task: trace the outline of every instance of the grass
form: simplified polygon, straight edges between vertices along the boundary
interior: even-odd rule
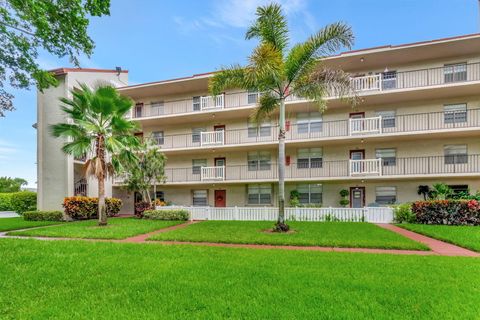
[[[402,236],[368,223],[329,222],[325,223],[317,222],[293,222],[289,223],[295,232],[289,234],[267,233],[262,231],[272,228],[273,222],[265,221],[205,221],[180,229],[151,236],[148,240],[165,240],[180,241],[255,244],[311,246],[351,247],[374,248],[409,249],[427,250],[427,247]]]
[[[183,223],[183,221],[170,221],[148,220],[142,220],[134,218],[109,218],[107,227],[99,227],[96,220],[92,220],[77,222],[66,223],[60,226],[30,230],[11,232],[7,233],[10,235],[31,236],[54,237],[76,238],[99,239],[123,239],[137,235],[146,233],[178,224]]]
[[[463,247],[469,249],[480,252],[480,226],[461,226],[439,225],[410,224],[399,224],[398,226],[418,233]]]
[[[172,246],[71,241],[46,242],[34,240],[0,239],[0,319],[7,319],[267,319],[451,319],[455,318],[470,319],[478,318],[478,307],[480,303],[480,260],[475,258],[314,252],[308,251],[289,251],[187,246]]]
[[[59,224],[62,222],[54,221],[26,221],[21,217],[14,217],[12,218],[0,218],[0,232],[10,231],[13,230],[30,228],[50,225],[55,224]]]

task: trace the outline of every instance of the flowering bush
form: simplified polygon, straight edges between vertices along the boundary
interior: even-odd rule
[[[137,202],[135,205],[135,215],[139,218],[143,218],[144,214],[144,211],[153,209],[152,208],[152,204],[147,201],[140,201],[142,202]]]
[[[76,220],[89,219],[98,218],[98,198],[78,196],[73,197],[66,197],[64,200],[63,206],[65,210],[65,214]],[[122,205],[122,200],[115,198],[105,198],[106,206],[107,216],[111,217],[118,214]]]
[[[418,201],[412,204],[412,211],[415,215],[418,223],[429,224],[461,225],[480,225],[480,202],[474,199],[470,200],[444,200],[422,201]]]

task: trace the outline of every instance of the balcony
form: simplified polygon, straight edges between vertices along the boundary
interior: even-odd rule
[[[382,72],[364,76],[355,77],[351,77],[352,85],[359,94],[364,94],[390,92],[407,89],[414,89],[463,84],[471,82],[480,81],[480,63],[472,63],[470,64],[463,64],[447,65],[443,67],[421,69],[399,72]],[[140,108],[136,108],[132,114],[132,118],[140,118],[157,117],[169,115],[184,114],[254,106],[258,99],[258,93],[246,92],[236,92],[219,95],[215,97],[209,96],[179,100],[163,101],[161,105],[157,104],[146,104]],[[287,102],[301,101],[306,99],[301,97],[289,96]],[[328,98],[335,99],[335,94],[332,93]]]
[[[225,180],[225,166],[215,166],[211,167],[202,167],[200,173],[200,180],[203,181],[220,181]]]
[[[223,130],[219,130],[221,131],[201,132],[200,146],[216,146],[223,145],[225,141],[225,131]]]
[[[385,162],[379,159],[323,161],[313,166],[305,168],[303,165],[292,163],[286,167],[286,181],[320,180],[380,179],[387,178],[416,178],[480,176],[480,154],[474,155],[466,155],[454,158],[442,156],[432,156],[397,158],[393,161]],[[263,166],[260,171],[258,167],[253,168],[247,165],[238,165],[210,167],[202,167],[200,171],[192,170],[192,168],[165,168],[166,184],[184,184],[208,182],[228,182],[237,183],[261,181],[276,181],[278,177],[278,167],[273,163],[268,166]],[[122,184],[122,179],[115,179],[115,184]]]
[[[470,109],[465,111],[439,112],[409,114],[386,117],[379,116],[375,117],[329,121],[323,121],[307,124],[293,124],[287,126],[286,139],[287,143],[303,141],[318,141],[343,138],[348,139],[355,138],[396,136],[403,135],[471,130],[480,130],[480,109]],[[191,134],[167,135],[153,141],[165,151],[196,148],[205,148],[223,146],[232,146],[277,143],[278,133],[278,126],[266,126],[258,128],[251,128],[217,131],[201,132],[200,137],[195,137]]]

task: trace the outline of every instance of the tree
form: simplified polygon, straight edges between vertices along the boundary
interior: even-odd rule
[[[58,57],[68,56],[75,66],[79,66],[78,56],[83,53],[89,57],[93,52],[94,43],[87,33],[89,22],[89,16],[96,16],[109,15],[110,0],[4,0],[0,7],[0,42],[1,46],[0,55],[0,117],[5,116],[5,112],[13,110],[13,95],[4,88],[8,77],[8,83],[12,88],[25,89],[35,84],[40,91],[58,83],[55,77],[49,72],[41,69],[36,61],[38,57],[38,50],[43,50]]]
[[[150,203],[152,202],[150,195],[151,186],[159,182],[163,183],[165,180],[165,175],[164,170],[166,162],[166,158],[163,153],[161,153],[159,148],[147,142],[141,144],[136,161],[128,162],[124,165],[125,170],[124,175],[124,183],[127,190],[131,192],[139,192],[142,197],[142,201]]]
[[[21,191],[21,187],[27,185],[28,183],[27,181],[21,178],[0,177],[0,193],[10,193],[17,192]]]
[[[335,95],[341,98],[348,98],[354,103],[356,99],[356,92],[351,84],[349,75],[341,70],[328,68],[320,59],[324,57],[335,53],[342,48],[351,48],[354,37],[350,27],[343,23],[334,23],[326,26],[308,38],[305,42],[297,44],[288,50],[289,38],[286,18],[279,4],[258,7],[256,13],[256,20],[246,33],[246,39],[258,39],[259,43],[250,56],[248,65],[244,67],[236,65],[223,69],[212,77],[209,87],[212,94],[217,95],[227,89],[240,88],[247,90],[257,91],[261,93],[253,118],[258,124],[275,111],[279,110],[278,188],[279,192],[278,200],[279,210],[278,219],[274,231],[287,231],[288,227],[285,222],[285,215],[284,211],[285,201],[284,181],[285,177],[285,100],[290,96],[302,97],[316,103],[322,112],[327,107],[324,98],[328,95]]]
[[[60,123],[52,126],[52,132],[55,137],[68,138],[62,149],[66,154],[78,157],[86,154],[88,159],[85,164],[85,174],[96,178],[98,182],[98,209],[99,225],[107,225],[107,219],[105,205],[105,179],[124,169],[122,164],[136,160],[135,151],[139,144],[138,139],[133,135],[137,128],[136,124],[126,119],[125,115],[131,110],[133,103],[131,99],[120,95],[115,88],[107,84],[98,84],[93,90],[85,84],[81,84],[79,89],[72,89],[72,99],[64,98],[60,99],[63,104],[62,109],[70,118],[69,123]]]

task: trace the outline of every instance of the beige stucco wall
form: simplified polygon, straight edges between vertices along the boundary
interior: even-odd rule
[[[70,90],[75,87],[80,83],[86,83],[92,86],[99,81],[106,82],[118,86],[126,85],[128,82],[128,73],[122,73],[118,75],[114,73],[86,72],[70,72],[59,77],[59,86],[50,88],[37,93],[37,166],[38,196],[37,205],[40,210],[62,210],[61,206],[64,197],[73,195],[74,191],[75,173],[73,157],[65,155],[61,150],[62,145],[65,143],[65,139],[55,138],[51,135],[50,126],[57,123],[66,122],[67,118],[60,108],[59,97],[71,97]],[[97,196],[97,182],[93,179],[89,179],[88,196]],[[111,181],[106,182],[106,195],[111,198],[112,192]]]

